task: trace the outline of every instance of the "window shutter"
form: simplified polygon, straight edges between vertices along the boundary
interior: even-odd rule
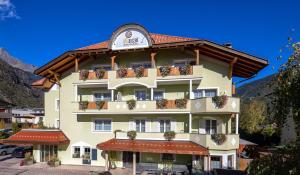
[[[97,149],[92,149],[92,160],[97,160]]]
[[[176,120],[171,120],[171,131],[175,131],[176,133]]]
[[[200,118],[199,123],[199,134],[206,134],[205,127],[205,120],[201,120]]]
[[[146,119],[145,122],[145,132],[151,132],[151,120],[150,119]]]
[[[136,130],[135,121],[133,120],[129,120],[129,130],[128,128],[129,131],[134,130],[135,131]]]

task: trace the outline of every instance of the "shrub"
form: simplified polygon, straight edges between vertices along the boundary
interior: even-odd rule
[[[187,100],[188,99],[176,99],[175,102],[176,107],[180,109],[186,108]]]
[[[135,75],[137,78],[143,77],[144,75],[144,67],[142,66],[140,66],[134,69]]]
[[[20,131],[21,129],[20,124],[17,122],[13,122],[12,124],[12,128],[13,134],[14,134]]]
[[[169,66],[163,66],[159,68],[160,72],[163,78],[164,77],[169,75],[171,71],[171,67]]]
[[[176,134],[174,131],[166,131],[164,134],[164,138],[169,141],[173,140],[175,138]]]
[[[166,108],[168,101],[169,100],[164,99],[160,99],[156,101],[156,105],[158,109],[162,109]]]
[[[88,103],[90,102],[86,101],[80,101],[79,104],[80,110],[86,110],[88,107]]]
[[[130,99],[132,100],[128,100],[127,103],[129,110],[133,110],[136,106],[136,100]]]
[[[32,161],[33,160],[33,156],[32,156],[31,152],[27,152],[26,154],[25,152],[25,159],[23,160],[28,161]]]
[[[95,70],[95,72],[96,78],[101,79],[104,77],[106,70],[102,67],[101,67]]]
[[[187,64],[186,65],[179,67],[180,76],[181,75],[187,75],[191,74],[191,65]]]
[[[105,101],[96,101],[96,105],[98,110],[102,109],[105,103]]]
[[[137,134],[136,131],[132,130],[133,131],[129,131],[128,130],[127,135],[130,140],[134,140],[135,139]]]
[[[215,104],[217,108],[223,108],[226,104],[228,99],[227,95],[223,95],[219,96],[214,96],[212,99],[213,103]]]
[[[89,72],[88,70],[82,70],[81,69],[80,74],[81,79],[86,80],[88,78]]]
[[[56,167],[60,165],[60,161],[58,157],[55,155],[52,157],[51,158],[47,163],[48,165],[52,167]]]
[[[123,66],[121,66],[117,71],[118,76],[121,78],[122,78],[126,77],[128,72],[127,73],[127,68],[126,68]]]
[[[219,145],[223,144],[226,140],[226,135],[224,134],[212,134],[211,137],[212,140]]]

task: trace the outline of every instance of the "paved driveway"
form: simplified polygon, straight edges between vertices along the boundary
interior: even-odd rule
[[[33,165],[29,166],[20,166],[20,161],[23,159],[14,158],[9,155],[5,156],[0,156],[0,175],[89,175],[90,170],[91,171],[104,171],[104,167],[87,166],[83,166],[61,165],[61,166],[54,168],[50,167],[45,163],[37,163]],[[120,169],[111,170],[112,175],[131,175],[132,173],[133,172],[129,169],[122,169],[118,168]]]

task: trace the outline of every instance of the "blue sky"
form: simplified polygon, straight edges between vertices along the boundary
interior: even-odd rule
[[[219,1],[210,0],[204,1],[192,1],[188,0],[180,1],[158,1],[124,0],[122,1],[78,0],[0,0],[0,47],[6,48],[11,54],[25,62],[40,66],[66,51],[92,44],[108,39],[113,31],[120,25],[131,22],[139,23],[147,28],[149,32],[206,39],[222,44],[227,42],[231,42],[234,48],[269,60],[270,66],[259,73],[257,77],[258,78],[274,73],[278,67],[283,62],[278,62],[275,58],[280,54],[279,49],[287,43],[287,38],[291,33],[291,29],[295,30],[292,35],[294,39],[299,41],[300,31],[300,15],[299,10],[300,6],[300,2],[287,0],[283,1],[264,1],[260,0],[244,1],[237,0]],[[274,65],[275,70],[271,69]]]

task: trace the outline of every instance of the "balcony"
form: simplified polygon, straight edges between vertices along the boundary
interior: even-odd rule
[[[239,113],[240,111],[240,99],[235,97],[227,97],[227,99],[223,107],[217,107],[212,98],[206,98],[196,99],[191,101],[191,113]]]
[[[227,134],[225,135],[226,139],[225,140],[222,144],[218,144],[212,140],[211,135],[207,134],[200,134],[180,133],[176,133],[174,140],[187,141],[191,141],[200,145],[206,148],[220,150],[229,150],[238,149],[239,147],[239,135],[235,134]],[[164,133],[151,132],[139,133],[138,131],[136,138],[136,139],[145,140],[166,140],[164,137]],[[123,131],[118,131],[120,132],[116,132],[116,139],[128,139],[127,134],[127,132]]]
[[[163,71],[159,70],[162,68],[157,68],[157,79],[165,80],[170,79],[181,79],[202,77],[203,66],[201,65],[195,65],[188,68],[186,69],[188,70],[183,71],[178,67],[170,67],[169,66],[169,71],[165,71],[170,73],[163,73]],[[168,68],[165,67],[161,69],[168,69]]]

